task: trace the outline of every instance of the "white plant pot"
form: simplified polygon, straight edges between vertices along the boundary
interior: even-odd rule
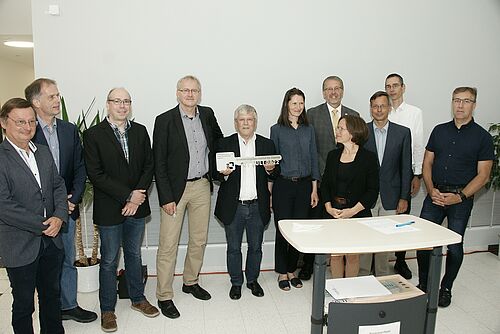
[[[83,267],[77,267],[78,277],[78,281],[77,288],[78,292],[85,293],[93,292],[99,290],[99,264]]]

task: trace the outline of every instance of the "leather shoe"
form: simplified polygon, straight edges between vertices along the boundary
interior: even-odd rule
[[[440,307],[448,307],[451,303],[452,294],[451,296],[451,290],[450,290],[446,288],[441,288],[439,292],[439,296],[438,305]]]
[[[167,317],[173,319],[177,318],[181,315],[177,309],[174,304],[172,300],[168,300],[162,301],[158,300],[158,305],[161,310],[162,314]]]
[[[395,266],[394,264],[394,269],[397,274],[399,274],[404,278],[408,280],[412,278],[412,273],[405,261],[404,260],[402,261],[396,261]]]
[[[183,284],[182,291],[185,293],[191,294],[196,298],[202,300],[207,300],[211,299],[211,295],[198,284],[191,285],[187,285]]]
[[[229,295],[229,296],[232,300],[236,300],[241,298],[241,286],[235,286],[233,285],[230,290]]]
[[[258,297],[262,297],[264,296],[264,292],[262,288],[258,282],[256,280],[255,282],[247,283],[247,288],[249,288],[254,296]]]
[[[312,274],[312,270],[306,268],[302,268],[298,274],[298,278],[302,280],[306,280],[306,281],[311,279]]]
[[[61,316],[62,320],[73,320],[77,322],[84,323],[88,323],[93,321],[97,319],[97,314],[93,312],[82,309],[80,306],[74,307],[76,308],[61,311]]]

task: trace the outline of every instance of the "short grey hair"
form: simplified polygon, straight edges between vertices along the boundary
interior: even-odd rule
[[[199,90],[201,91],[201,84],[199,80],[199,79],[192,75],[187,75],[178,80],[177,85],[177,89],[180,89],[181,85],[181,83],[185,80],[192,80],[196,82]]]
[[[257,121],[257,112],[255,108],[253,106],[245,104],[241,104],[243,105],[238,106],[235,111],[234,114],[234,120],[238,120],[237,119],[240,114],[248,114],[252,113],[254,117],[255,121]]]

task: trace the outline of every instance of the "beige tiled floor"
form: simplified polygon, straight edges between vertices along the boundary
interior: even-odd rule
[[[242,299],[236,301],[230,300],[228,296],[230,285],[227,275],[223,274],[205,275],[201,277],[201,285],[211,292],[213,298],[208,301],[198,301],[191,296],[180,292],[181,278],[176,276],[175,283],[176,294],[174,300],[181,314],[179,319],[172,320],[161,316],[151,320],[130,309],[129,300],[119,300],[116,309],[119,330],[115,333],[134,334],[138,333],[155,334],[174,333],[178,334],[187,333],[192,334],[203,333],[207,334],[218,333],[291,333],[296,334],[309,333],[309,327],[312,281],[305,282],[303,289],[293,289],[289,292],[284,292],[278,289],[275,274],[271,272],[262,272],[260,280],[266,295],[262,298],[257,298],[251,295],[249,290],[244,287]],[[439,309],[436,334],[463,334],[500,333],[500,259],[489,252],[467,255],[453,290],[452,305],[445,309]],[[0,334],[12,333],[10,325],[10,310],[12,300],[8,281],[4,272],[0,271],[0,315]],[[99,320],[89,324],[81,324],[71,321],[64,322],[66,333],[75,334],[101,333]],[[95,311],[99,310],[97,291],[96,293],[80,294],[78,298],[81,306]],[[155,278],[149,277],[146,288],[146,296],[152,303],[156,303],[155,294]],[[416,272],[416,261],[408,261],[414,273]]]

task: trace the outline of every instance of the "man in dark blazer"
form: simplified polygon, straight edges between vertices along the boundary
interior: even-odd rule
[[[106,103],[108,115],[102,122],[84,131],[84,150],[87,172],[94,189],[93,214],[94,224],[98,225],[101,239],[100,251],[101,255],[99,278],[100,285],[99,294],[101,313],[101,328],[107,332],[117,331],[115,308],[117,299],[116,286],[116,278],[120,246],[123,246],[126,281],[133,309],[149,317],[156,317],[159,313],[158,309],[150,304],[145,298],[142,271],[141,246],[145,228],[145,219],[150,213],[147,191],[151,184],[154,171],[154,163],[149,136],[146,129],[143,125],[128,120],[132,103],[129,92],[123,88],[114,88],[108,94]]]
[[[32,315],[34,311],[34,293],[36,288],[38,293],[39,305],[40,333],[51,334],[64,333],[61,318],[59,281],[64,253],[60,232],[61,227],[68,218],[67,196],[64,181],[59,175],[49,150],[45,146],[33,144],[31,140],[35,133],[36,125],[36,115],[28,101],[20,98],[14,98],[6,102],[0,112],[0,121],[7,137],[0,146],[0,255],[7,270],[12,290],[13,301],[12,310],[12,326],[15,333],[33,333]]]
[[[314,128],[315,133],[321,179],[323,177],[327,157],[329,152],[336,148],[335,131],[339,120],[342,116],[349,115],[354,115],[359,116],[358,112],[343,105],[342,104],[344,89],[343,80],[337,76],[329,76],[323,80],[322,88],[323,96],[325,102],[308,110],[307,115],[308,120]],[[302,268],[298,275],[299,279],[307,280],[311,277],[313,266],[314,254],[303,254],[304,263]],[[324,209],[320,204],[317,207],[311,210],[311,218],[322,219]],[[317,186],[321,187],[321,180]],[[322,193],[318,188],[318,194]]]
[[[270,219],[270,195],[268,182],[270,175],[276,175],[277,171],[274,162],[256,166],[254,162],[250,164],[238,165],[233,168],[227,168],[216,173],[216,178],[221,181],[214,215],[224,224],[227,242],[227,264],[232,286],[229,293],[230,299],[239,299],[241,295],[241,287],[243,283],[241,244],[244,230],[246,230],[246,236],[248,248],[245,268],[246,284],[253,294],[258,297],[264,296],[264,292],[257,280],[259,275],[262,256],[262,246],[264,230]],[[275,154],[274,142],[255,133],[257,122],[257,113],[254,107],[244,104],[235,109],[234,118],[236,133],[218,141],[217,152],[233,152],[235,157],[251,157]]]
[[[81,201],[85,189],[86,175],[82,147],[78,130],[74,124],[55,118],[60,112],[60,95],[55,81],[47,78],[39,78],[30,84],[25,90],[26,99],[30,102],[37,115],[38,124],[33,142],[43,145],[48,146],[60,175],[63,177],[68,194],[69,219],[61,231],[65,254],[61,275],[61,308],[63,320],[73,320],[84,323],[93,321],[97,319],[97,313],[80,308],[77,302],[77,270],[74,264],[75,258],[75,222],[79,215],[78,205]]]
[[[406,212],[410,195],[412,176],[413,178],[412,167],[411,134],[408,128],[389,121],[388,117],[391,107],[388,93],[379,90],[370,97],[370,107],[373,120],[368,123],[369,136],[364,148],[378,155],[380,191],[377,201],[371,210],[373,217],[389,215],[401,214]],[[390,253],[365,254],[360,256],[360,267],[359,276],[371,274],[372,259],[375,259],[374,271],[376,276],[390,275],[388,259]]]
[[[173,281],[179,241],[184,215],[187,208],[189,219],[189,242],[184,266],[182,291],[202,300],[209,300],[211,295],[198,284],[198,278],[203,262],[204,252],[207,240],[210,212],[211,174],[215,169],[215,141],[223,136],[212,109],[198,105],[201,98],[201,84],[195,76],[185,76],[178,81],[176,94],[179,104],[174,108],[158,116],[155,121],[153,139],[153,147],[155,162],[155,176],[160,206],[162,207],[157,264],[158,283],[156,292],[159,305],[164,315],[170,318],[178,318],[180,314],[173,302]]]

